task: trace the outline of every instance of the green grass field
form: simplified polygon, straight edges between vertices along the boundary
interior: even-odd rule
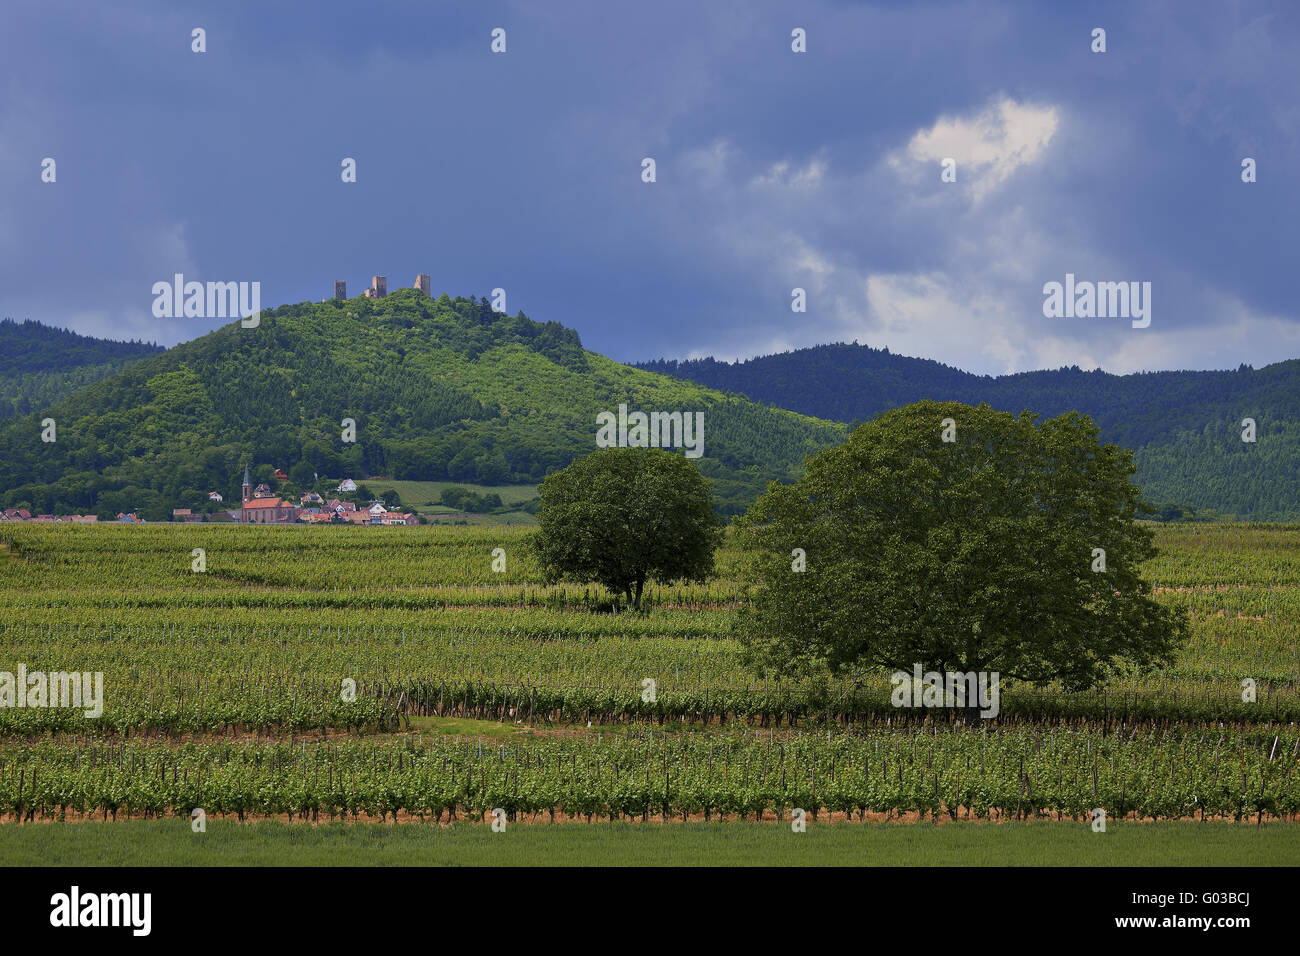
[[[438,505],[443,491],[452,487],[464,488],[479,495],[497,494],[504,505],[521,504],[537,496],[537,484],[525,484],[492,486],[446,481],[367,480],[367,485],[376,491],[392,489],[398,492],[404,505],[423,511],[426,506]]]
[[[506,507],[521,505],[537,496],[537,485],[523,484],[492,486],[446,481],[401,481],[378,480],[368,484],[377,493],[391,489],[396,491],[401,498],[403,506],[435,521],[452,524],[452,519],[441,518],[445,515],[462,513],[457,509],[441,505],[441,495],[445,489],[453,487],[463,488],[480,495],[497,494]],[[478,527],[501,526],[531,526],[537,523],[535,515],[519,510],[510,510],[497,514],[486,514],[454,519],[455,523]]]
[[[257,866],[266,865],[345,866],[381,865],[494,866],[1287,866],[1300,865],[1300,827],[1283,824],[1250,825],[1180,823],[1111,825],[1105,833],[1094,833],[1087,825],[1058,823],[921,825],[810,824],[803,834],[777,823],[508,825],[500,834],[479,823],[446,827],[412,824],[335,824],[316,827],[269,822],[243,825],[226,821],[208,821],[206,833],[193,833],[186,819],[112,823],[44,824],[0,828],[0,866],[69,865]]]

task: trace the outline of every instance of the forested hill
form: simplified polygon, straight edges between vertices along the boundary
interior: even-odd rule
[[[214,489],[237,502],[244,463],[284,469],[302,487],[314,476],[452,480],[490,484],[533,481],[595,449],[596,415],[626,402],[632,411],[704,411],[704,457],[697,460],[727,512],[741,511],[770,481],[796,474],[806,453],[842,441],[847,429],[671,378],[634,369],[584,350],[574,330],[492,311],[485,299],[428,297],[405,288],[383,298],[304,303],[263,311],[258,328],[244,329],[238,322],[144,359],[41,410],[0,426],[0,482],[4,507],[27,507],[34,511],[135,511],[149,518],[165,517],[173,507],[199,506]],[[56,419],[57,442],[41,442],[40,419]],[[341,440],[345,417],[356,421],[356,443]]]
[[[1149,501],[1260,519],[1300,519],[1300,360],[1289,360],[1259,369],[1243,366],[1234,371],[1176,371],[1122,375],[1068,368],[992,377],[971,374],[931,360],[912,358],[857,344],[833,344],[731,363],[711,359],[643,362],[637,366],[822,418],[853,423],[923,398],[987,404],[1016,413],[1025,408],[1050,417],[1072,409],[1088,413],[1100,424],[1104,439],[1135,449],[1139,480]],[[1243,443],[1241,421],[1248,416],[1257,422],[1257,442]]]
[[[41,409],[85,385],[118,372],[137,359],[163,351],[161,346],[139,342],[112,341],[82,335],[29,320],[20,323],[8,318],[0,321],[0,418],[6,418]]]

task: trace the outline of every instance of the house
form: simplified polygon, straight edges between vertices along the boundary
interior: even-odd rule
[[[265,483],[259,483],[253,491],[253,498],[257,499],[273,497],[273,493],[269,486]]]
[[[354,492],[357,490],[357,485],[351,478],[345,478],[337,487],[337,491],[345,493]]]
[[[184,509],[179,508],[173,509],[172,516],[173,520],[188,520],[192,514],[191,509],[186,508]]]
[[[32,518],[32,521],[37,522],[55,522],[57,518],[52,514],[41,514]]]
[[[375,501],[371,503],[370,507],[367,509],[370,515],[381,517],[387,514],[387,510],[382,502]]]
[[[90,524],[97,523],[99,517],[95,514],[77,515],[73,514],[69,519],[71,522],[81,524]]]
[[[256,497],[252,500],[244,502],[239,518],[240,523],[292,523],[298,518],[299,510],[296,506],[278,497]]]
[[[418,524],[418,516],[413,513],[389,512],[384,516],[383,524],[388,525],[402,525],[413,526]]]
[[[289,479],[289,475],[284,472],[280,469],[276,468],[274,472],[274,476],[277,481],[286,481]]]
[[[117,522],[132,523],[141,523],[141,520],[133,513],[128,514],[118,513],[116,519]]]
[[[331,499],[325,503],[327,509],[338,512],[350,512],[356,510],[356,505],[352,502],[342,501],[338,499]]]
[[[305,506],[309,504],[314,504],[318,505],[323,504],[323,499],[317,492],[308,492],[301,496],[301,504]]]
[[[213,491],[208,493],[208,501],[223,502],[224,500],[223,496],[219,492]]]
[[[6,509],[4,512],[5,519],[13,521],[27,521],[31,519],[31,513],[25,509]]]

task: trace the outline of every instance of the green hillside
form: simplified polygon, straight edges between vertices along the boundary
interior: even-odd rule
[[[285,469],[298,483],[311,484],[313,474],[489,484],[529,484],[595,448],[596,414],[626,403],[630,410],[704,412],[704,457],[697,460],[727,513],[739,512],[773,479],[790,478],[808,452],[843,440],[845,428],[682,381],[625,366],[583,349],[576,332],[562,326],[493,312],[485,299],[430,297],[406,288],[383,298],[291,305],[263,311],[259,327],[245,330],[236,322],[127,367],[40,411],[0,427],[0,480],[4,506],[44,511],[134,511],[160,519],[173,507],[200,504],[211,489],[236,497],[244,463]],[[40,419],[49,416],[57,422],[57,442],[41,442]],[[356,420],[356,443],[341,441],[341,421]]]

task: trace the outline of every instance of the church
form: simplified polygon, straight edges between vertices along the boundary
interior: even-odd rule
[[[242,505],[239,516],[240,524],[257,523],[294,523],[298,518],[301,510],[292,503],[275,496],[265,484],[258,485],[255,490],[252,484],[249,469],[246,465],[242,486]]]

